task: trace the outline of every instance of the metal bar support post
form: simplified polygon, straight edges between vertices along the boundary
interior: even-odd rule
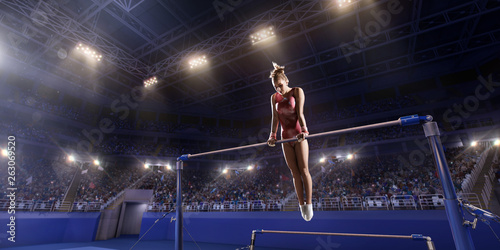
[[[442,144],[440,138],[440,133],[436,122],[427,122],[423,124],[425,135],[428,139],[432,151],[443,189],[444,195],[445,209],[451,229],[455,245],[457,250],[473,250],[475,249],[470,232],[469,226],[464,225],[463,209],[459,204],[445,156]]]
[[[176,162],[177,180],[177,187],[176,208],[176,221],[175,238],[176,236],[175,245],[175,250],[182,250],[183,248],[183,221],[182,200],[182,177],[183,163],[180,159]]]

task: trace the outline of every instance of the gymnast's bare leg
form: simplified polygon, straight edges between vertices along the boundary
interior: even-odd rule
[[[309,149],[307,139],[300,142],[286,143],[282,143],[282,147],[286,162],[292,174],[295,190],[298,198],[301,211],[303,217],[306,221],[310,221],[313,217],[312,202],[312,181],[310,173],[309,174],[308,163]],[[305,192],[305,199],[304,196],[304,190]]]

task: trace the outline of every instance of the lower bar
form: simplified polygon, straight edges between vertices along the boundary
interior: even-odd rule
[[[409,239],[413,239],[413,237],[411,236],[399,235],[388,235],[368,234],[363,234],[343,233],[337,233],[317,232],[311,232],[291,231],[285,231],[265,230],[261,230],[261,233],[267,233],[288,234],[292,234],[313,235],[318,235],[337,236],[341,236],[362,237],[366,237],[387,238],[396,238]]]
[[[286,234],[314,235],[337,236],[361,237],[384,238],[412,239],[415,240],[426,240],[427,242],[428,250],[436,250],[433,243],[431,237],[425,236],[418,234],[414,234],[410,236],[402,235],[391,235],[369,234],[364,234],[342,233],[315,232],[289,231],[265,230],[253,230],[252,233],[251,244],[249,247],[250,250],[254,250],[255,242],[257,233],[261,234],[265,233]]]

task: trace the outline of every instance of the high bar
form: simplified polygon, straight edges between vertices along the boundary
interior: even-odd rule
[[[313,134],[306,136],[306,138],[312,138],[325,136],[330,135],[341,134],[351,132],[386,127],[398,125],[402,126],[406,126],[419,124],[421,120],[428,122],[432,121],[433,117],[429,115],[425,116],[411,115],[407,116],[401,117],[397,120],[379,123],[361,126],[343,129]],[[191,158],[220,153],[250,148],[263,146],[267,145],[267,141],[259,143],[224,149],[194,154],[185,154],[177,158],[178,161],[185,161]],[[298,140],[295,138],[289,138],[291,139],[277,140],[276,144],[295,141]]]

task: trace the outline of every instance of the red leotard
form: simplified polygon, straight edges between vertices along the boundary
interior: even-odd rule
[[[295,105],[296,105],[295,97],[293,95],[295,92],[295,88],[292,88],[288,93],[283,96],[279,93],[275,93],[275,106],[281,126],[281,138],[284,139],[294,138],[297,135],[301,133],[301,128],[299,123]],[[290,144],[294,144],[293,142]]]

